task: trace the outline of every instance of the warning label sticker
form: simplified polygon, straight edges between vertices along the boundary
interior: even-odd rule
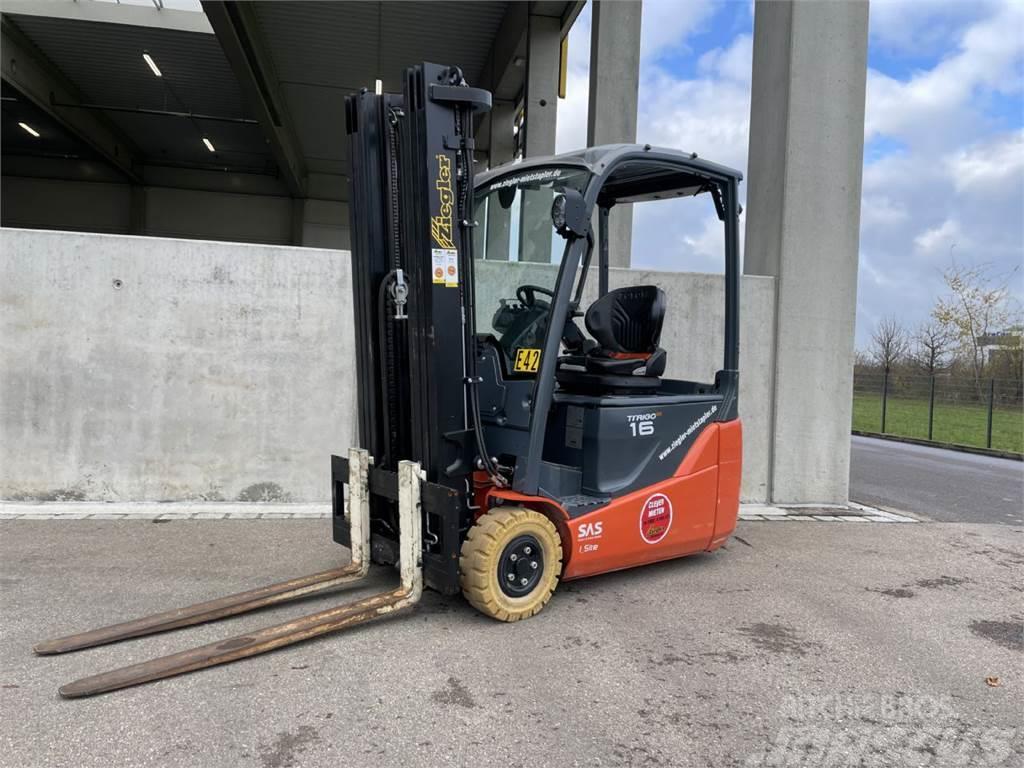
[[[668,533],[672,523],[673,513],[671,501],[666,495],[658,493],[649,497],[644,503],[641,508],[639,524],[641,537],[647,544],[654,544],[660,542]]]
[[[449,249],[444,249],[434,248],[432,251],[432,284],[446,285],[446,271],[448,263],[448,253],[455,253]]]
[[[458,264],[458,254],[456,250],[452,249],[445,249],[445,287],[457,287],[459,283]]]

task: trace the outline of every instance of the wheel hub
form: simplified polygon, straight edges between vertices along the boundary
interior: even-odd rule
[[[544,570],[543,551],[537,539],[533,535],[525,534],[516,537],[506,545],[499,559],[498,568],[498,580],[504,593],[512,597],[521,597],[530,593],[540,581]]]

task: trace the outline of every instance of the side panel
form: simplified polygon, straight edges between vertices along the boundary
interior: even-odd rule
[[[742,427],[740,419],[720,424],[719,453],[719,476],[717,509],[713,539],[708,549],[713,550],[721,546],[735,530],[738,514],[742,467]]]
[[[719,488],[719,449],[721,425],[716,423],[705,428],[692,446],[673,477],[616,499],[606,507],[573,519],[569,525],[571,547],[565,552],[566,564],[563,578],[567,580],[659,561],[702,551],[708,548],[715,533]]]

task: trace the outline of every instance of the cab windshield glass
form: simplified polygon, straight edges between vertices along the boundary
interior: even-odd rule
[[[534,375],[547,328],[556,280],[566,241],[554,229],[551,218],[551,207],[556,195],[568,188],[583,192],[591,175],[589,171],[565,165],[526,169],[496,179],[491,183],[476,190],[474,198],[474,238],[477,333],[494,335],[505,358],[506,370],[513,375]]]

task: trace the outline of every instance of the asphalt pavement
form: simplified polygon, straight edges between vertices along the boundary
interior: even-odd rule
[[[104,520],[0,520],[0,635],[0,765],[14,768],[143,766],[260,768],[494,766],[701,766],[856,766],[1022,765],[1021,706],[1024,678],[1020,572],[1024,563],[1021,530],[1004,525],[817,522],[741,522],[737,537],[717,552],[564,584],[541,615],[511,626],[484,618],[461,600],[427,592],[415,612],[222,667],[87,699],[62,700],[56,687],[78,677],[277,623],[394,583],[394,573],[375,568],[365,587],[212,624],[63,656],[35,657],[30,646],[41,639],[332,567],[347,557],[331,540],[327,520],[122,521]]]
[[[967,522],[1021,525],[1024,518],[1024,462],[867,437],[852,436],[850,495],[852,501],[893,511],[909,512],[922,519],[946,522]]]

